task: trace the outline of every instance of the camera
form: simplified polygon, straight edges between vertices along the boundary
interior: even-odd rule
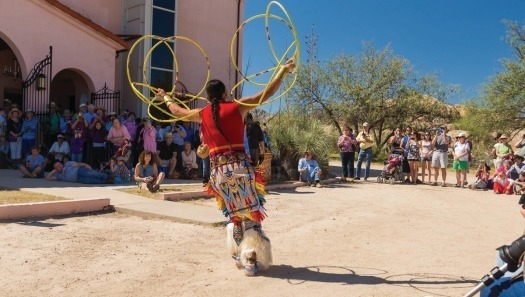
[[[438,134],[442,134],[443,133],[443,129],[439,128],[440,129],[437,129]]]

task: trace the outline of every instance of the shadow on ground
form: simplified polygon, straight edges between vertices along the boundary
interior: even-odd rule
[[[276,265],[272,267],[260,277],[264,277],[286,279],[291,285],[300,285],[307,282],[338,283],[346,285],[375,285],[384,284],[396,286],[410,287],[418,291],[431,294],[435,296],[448,296],[439,294],[439,290],[454,288],[465,288],[465,292],[479,281],[459,276],[441,274],[421,273],[386,276],[389,272],[381,269],[361,267],[321,266],[299,267],[295,267],[288,265]]]

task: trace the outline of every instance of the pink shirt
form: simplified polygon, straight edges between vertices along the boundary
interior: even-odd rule
[[[145,128],[142,130],[144,142],[144,150],[147,150],[156,153],[157,149],[156,136],[156,129],[152,127],[148,128]]]
[[[118,129],[114,126],[111,127],[108,134],[107,139],[111,141],[116,145],[121,145],[121,141],[118,141],[118,143],[113,142],[113,138],[124,138],[128,140],[129,142],[130,138],[131,140],[130,135],[126,127],[122,125],[121,125],[119,129]]]

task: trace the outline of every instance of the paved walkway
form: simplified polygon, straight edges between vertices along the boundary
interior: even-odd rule
[[[118,189],[136,187],[132,184],[126,185],[89,185],[77,183],[54,181],[48,181],[44,179],[32,179],[22,178],[19,170],[5,169],[0,171],[0,187],[15,189],[64,197],[70,199],[75,199],[110,198],[111,203],[118,212],[150,218],[161,218],[181,222],[189,222],[197,224],[212,225],[222,224],[225,220],[225,218],[216,207],[205,206],[188,203],[182,203],[153,199],[118,191]],[[174,180],[166,179],[163,185],[200,185],[200,181],[196,181]],[[267,190],[276,190],[284,188],[297,187],[303,185],[303,183],[296,183],[294,184],[276,184],[267,186]],[[330,171],[339,176],[341,169],[340,161],[330,161]],[[375,183],[375,178],[380,172],[380,165],[373,165],[371,175],[370,181]],[[449,173],[449,183],[456,178],[454,175]],[[337,182],[336,178],[324,182]]]

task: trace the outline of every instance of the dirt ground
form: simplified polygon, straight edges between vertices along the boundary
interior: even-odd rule
[[[234,265],[225,248],[225,232],[223,227],[209,227],[158,220],[149,220],[115,213],[92,216],[4,224],[0,225],[0,287],[2,296],[461,296],[470,290],[494,265],[495,248],[513,241],[522,234],[525,221],[519,214],[518,196],[495,195],[489,192],[421,185],[387,185],[361,181],[354,184],[336,184],[321,188],[303,188],[271,193],[267,198],[268,217],[263,226],[272,241],[274,264],[269,271],[257,277],[247,278]],[[200,201],[205,207],[216,207],[213,201]]]

